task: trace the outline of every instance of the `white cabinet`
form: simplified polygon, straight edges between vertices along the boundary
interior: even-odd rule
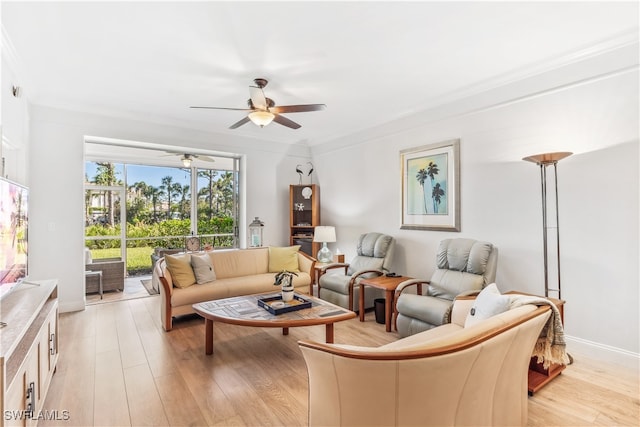
[[[2,383],[0,404],[2,408],[2,417],[0,426],[36,426],[38,418],[42,417],[41,411],[56,365],[58,357],[58,313],[57,286],[55,281],[43,281],[36,284],[24,283],[0,302],[1,321],[6,324],[0,331],[0,358],[2,374]]]

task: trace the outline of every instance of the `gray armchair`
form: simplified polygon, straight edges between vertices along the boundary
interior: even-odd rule
[[[393,237],[379,233],[371,232],[360,236],[357,245],[357,256],[349,263],[339,263],[331,264],[321,269],[318,285],[320,298],[353,311],[359,311],[359,290],[356,285],[361,278],[365,278],[379,276],[389,269],[393,255],[395,242]],[[376,289],[367,290],[365,297],[365,308],[373,307],[375,298],[380,298],[384,297],[383,291]],[[344,272],[328,272],[334,269],[342,269]]]
[[[496,273],[498,256],[498,249],[490,243],[471,239],[456,238],[443,240],[439,245],[436,256],[437,267],[430,280],[414,279],[405,281],[399,285],[396,291],[396,321],[397,329],[401,337],[415,334],[449,322],[450,311],[456,296],[464,294],[471,294],[482,290],[485,286],[494,282]],[[414,294],[402,292],[414,285],[423,292]],[[422,285],[426,285],[426,289],[422,289]]]

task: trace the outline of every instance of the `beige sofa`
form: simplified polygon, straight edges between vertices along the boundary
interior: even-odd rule
[[[465,322],[474,302],[473,297],[455,300],[450,323],[374,348],[300,341],[299,344],[307,365],[309,378],[309,426],[365,425],[370,426],[437,426],[470,425],[479,426],[502,425],[527,425],[527,377],[529,362],[537,340],[552,311],[549,306],[522,305],[467,326]]]
[[[286,250],[290,248],[264,248],[221,250],[189,254],[168,255],[157,262],[154,271],[160,282],[161,318],[163,328],[167,331],[172,329],[173,317],[193,313],[192,305],[199,302],[244,295],[268,292],[276,292],[280,289],[274,285],[274,274],[283,269],[279,259],[277,263],[274,255],[276,250]],[[167,266],[167,256],[181,257],[182,261],[194,255],[201,256],[205,254],[210,258],[215,276],[215,280],[200,284],[194,284],[184,287],[179,287]],[[302,252],[295,251],[293,268],[286,268],[290,270],[299,270],[293,281],[296,292],[308,294],[315,260]]]

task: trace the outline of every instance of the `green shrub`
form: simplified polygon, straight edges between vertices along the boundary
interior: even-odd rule
[[[190,220],[171,219],[158,222],[146,223],[138,220],[133,224],[127,223],[127,238],[135,238],[141,240],[127,240],[127,270],[130,275],[151,273],[151,255],[155,247],[176,248],[183,248],[185,243],[185,236],[190,234]],[[91,249],[93,259],[120,257],[120,241],[119,237],[121,230],[120,225],[111,226],[98,224],[85,227],[85,245]],[[233,233],[233,217],[217,217],[210,220],[198,220],[198,234]],[[220,237],[203,237],[201,241],[202,245],[211,245],[215,247],[232,247],[233,239],[230,235]],[[101,237],[110,236],[115,238],[106,240],[89,239],[92,237]],[[179,236],[177,237],[164,237],[166,236]]]

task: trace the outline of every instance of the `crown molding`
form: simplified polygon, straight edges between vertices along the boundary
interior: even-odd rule
[[[395,135],[439,121],[470,114],[474,114],[529,100],[534,98],[615,77],[631,72],[637,72],[639,68],[639,43],[638,32],[627,32],[622,35],[557,58],[539,63],[518,71],[506,73],[499,77],[482,82],[429,101],[410,113],[395,118],[377,126],[347,135],[321,141],[311,146],[313,156],[340,150],[376,139]]]
[[[502,74],[446,94],[439,98],[433,99],[430,105],[434,106],[449,103],[464,98],[470,97],[502,87],[569,67],[638,44],[640,35],[639,29],[621,33],[617,35],[576,51],[528,65]]]
[[[18,71],[20,68],[20,62],[17,53],[13,44],[8,35],[3,24],[1,27],[1,42],[2,54],[6,59],[8,63],[14,70]]]

